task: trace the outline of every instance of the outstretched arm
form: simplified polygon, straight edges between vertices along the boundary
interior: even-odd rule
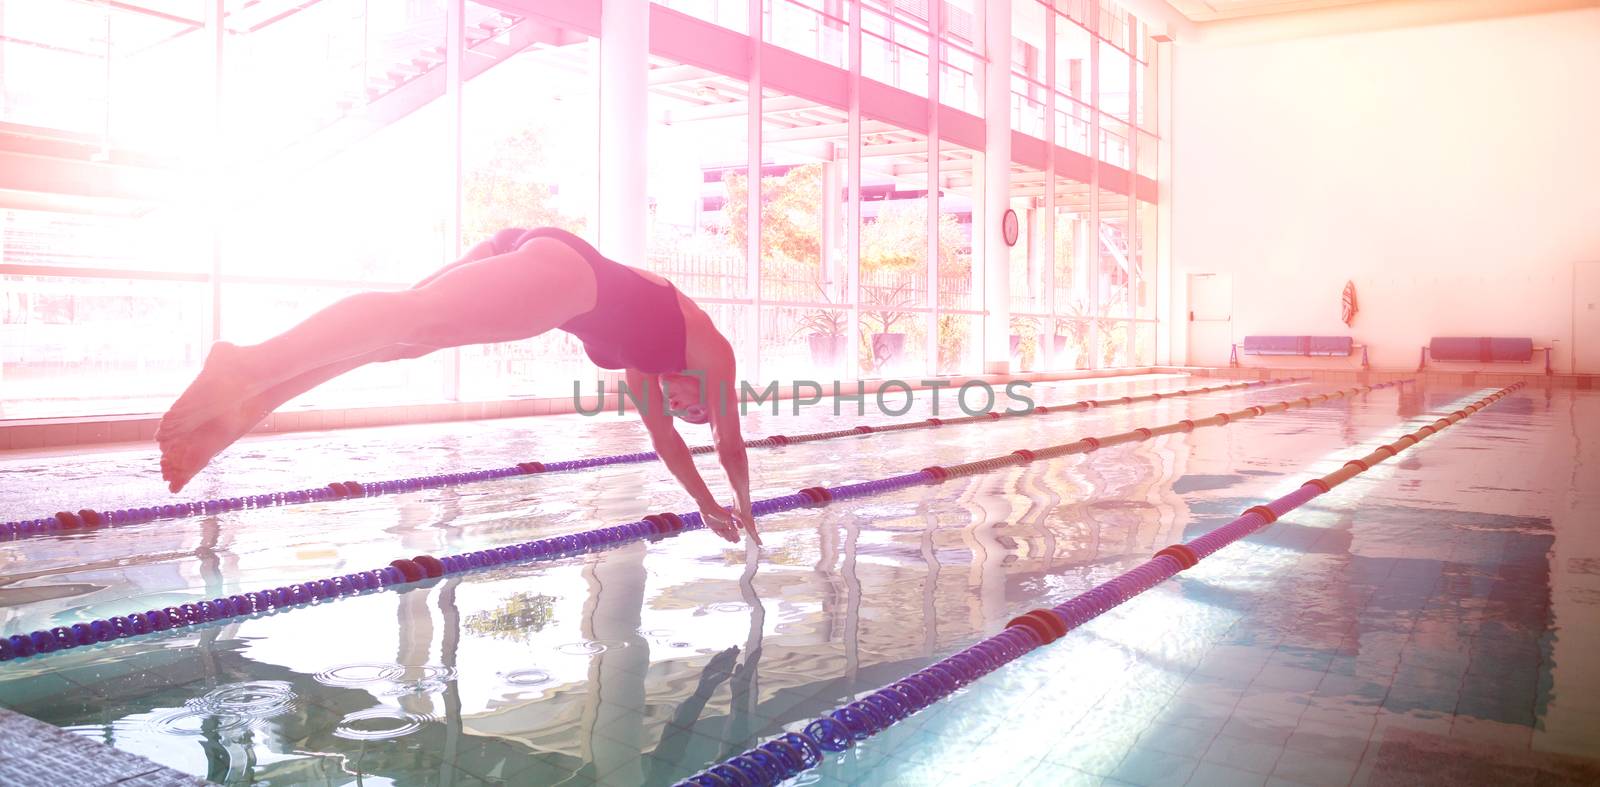
[[[753,517],[753,505],[750,492],[748,460],[745,442],[740,429],[740,396],[731,349],[726,360],[707,371],[705,388],[708,393],[714,446],[734,494],[736,524],[744,529],[758,546],[762,544]]]
[[[633,392],[643,392],[643,406],[638,414],[645,425],[656,453],[680,484],[695,501],[706,525],[723,538],[736,543],[740,538],[727,513],[707,487],[694,462],[690,451],[673,424],[658,376],[627,370],[627,384]]]

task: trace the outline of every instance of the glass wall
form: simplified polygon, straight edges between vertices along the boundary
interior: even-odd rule
[[[974,264],[973,223],[976,201],[980,195],[981,157],[978,151],[948,143],[940,145],[938,211],[936,226],[938,255],[936,268],[937,284],[937,312],[934,334],[937,338],[933,368],[938,374],[952,374],[979,367],[981,363],[978,333],[972,330],[972,324],[983,308],[982,269]]]
[[[198,281],[152,277],[133,279],[0,275],[0,418],[30,418],[63,415],[160,411],[197,371],[205,353],[206,322],[209,316],[209,287]]]
[[[1091,350],[1094,324],[1092,245],[1091,187],[1058,174],[1055,180],[1055,218],[1053,252],[1053,343],[1062,350],[1054,354],[1052,364],[1055,369],[1092,369],[1097,357]]]
[[[1156,232],[1157,210],[1154,204],[1140,200],[1135,203],[1135,252],[1133,256],[1135,276],[1130,297],[1133,303],[1132,317],[1136,320],[1135,355],[1131,362],[1136,365],[1153,365],[1156,361],[1157,310],[1156,305]]]
[[[927,136],[882,124],[882,133],[873,134],[871,146],[864,141],[860,197],[859,254],[859,373],[866,378],[925,374],[929,343],[928,318],[935,304],[930,300]],[[867,156],[878,146],[895,152]]]
[[[18,189],[15,170],[0,174],[0,282],[3,287],[0,417],[158,411],[188,382],[212,340],[255,341],[356,290],[406,288],[502,227],[556,225],[597,240],[600,112],[598,15],[588,5],[523,3],[520,15],[466,2],[462,84],[448,84],[447,0],[387,4],[323,0],[281,15],[276,5],[228,2],[220,54],[206,30],[205,6],[41,0],[0,5],[0,153],[47,150],[56,183],[84,183],[81,193],[45,194]],[[1009,309],[1013,370],[1101,368],[1152,363],[1156,332],[1156,205],[1127,195],[1158,175],[1156,48],[1140,20],[1101,0],[1014,0],[1006,112],[1012,129],[1039,142],[1016,151],[1008,190],[1022,229],[1006,260],[1011,297],[1002,305],[986,302],[983,249],[973,246],[983,198],[983,0],[763,0],[756,15],[746,0],[656,0],[677,25],[704,25],[708,42],[746,35],[800,55],[828,90],[797,89],[787,72],[755,85],[747,74],[717,72],[743,57],[650,54],[646,107],[648,234],[639,266],[660,273],[704,306],[735,346],[747,375],[768,379],[974,374],[984,368],[983,320],[990,307]],[[598,375],[575,340],[559,331],[530,341],[466,348],[367,368],[307,394],[296,406],[564,395]],[[853,138],[848,85],[888,99],[862,106]],[[752,146],[750,93],[761,94],[760,142]],[[929,158],[929,129],[937,129],[937,155]],[[92,181],[110,163],[116,176]]]
[[[558,45],[540,44],[522,49],[462,86],[461,250],[465,252],[503,228],[557,226],[597,243],[597,189],[598,81],[595,66],[599,41],[583,35],[568,35]],[[591,391],[597,372],[573,336],[553,331],[532,340],[461,348],[459,352],[459,395],[467,400],[516,396],[571,396],[574,382]],[[443,208],[449,202],[434,200]]]
[[[1091,36],[1088,30],[1073,21],[1066,14],[1056,14],[1054,27],[1056,114],[1056,143],[1070,150],[1087,156],[1091,151],[1089,140],[1093,122],[1092,97],[1089,82],[1092,67],[1091,56]]]
[[[1047,139],[1048,120],[1046,115],[1048,83],[1047,42],[1047,21],[1051,12],[1047,4],[1042,4],[1036,0],[1019,0],[1012,5],[1012,128],[1039,139]]]
[[[845,6],[841,0],[764,0],[763,36],[766,41],[838,68],[849,68],[848,55],[848,22],[843,13]]]
[[[150,15],[127,3],[86,3],[75,0],[31,0],[0,5],[0,121],[79,133],[98,143],[134,146],[144,151],[169,153],[191,149],[205,123],[208,106],[192,99],[208,88],[212,62],[202,35],[191,35],[192,29],[176,14]]]
[[[749,83],[661,58],[654,58],[648,108],[647,192],[649,199],[647,257],[642,266],[672,281],[681,291],[695,299],[734,346],[742,360],[756,357],[748,303],[760,284],[750,278],[749,257]],[[746,362],[741,368],[748,374],[753,370]]]
[[[1098,229],[1091,242],[1093,249],[1093,285],[1096,289],[1094,302],[1097,319],[1097,343],[1094,349],[1096,367],[1103,368],[1131,365],[1130,358],[1132,305],[1130,301],[1130,286],[1134,278],[1132,255],[1133,233],[1130,224],[1130,202],[1125,195],[1105,186],[1114,180],[1116,171],[1110,162],[1098,163],[1102,187],[1097,192]]]
[[[853,297],[848,286],[843,191],[847,178],[847,149],[840,128],[845,112],[769,89],[763,94],[759,250],[760,343],[756,359],[762,378],[779,379],[849,376],[848,309]],[[747,237],[748,162],[741,156],[738,171],[729,173],[729,232],[742,239]]]
[[[656,62],[648,109],[647,193],[650,199],[646,267],[671,280],[681,291],[701,301],[744,299],[751,289],[747,280],[748,196],[748,84],[663,60]],[[574,172],[576,178],[592,181],[584,172]]]
[[[1018,240],[1010,249],[1009,269],[1010,305],[1010,359],[1013,367],[1025,371],[1037,371],[1047,368],[1045,356],[1052,319],[1050,292],[1051,278],[1048,217],[1043,196],[1047,174],[1044,170],[1015,165],[1012,170],[1010,207],[1018,216]]]
[[[230,187],[221,229],[218,338],[240,344],[261,342],[338,299],[362,290],[405,288],[436,270],[454,255],[446,224],[453,179],[449,158],[437,154],[451,146],[445,101],[431,101],[391,123],[365,133],[314,166],[258,175],[249,183]],[[299,89],[323,72],[334,73],[332,65],[314,65],[282,86],[270,77],[271,65],[326,33],[321,13],[302,20],[298,14],[262,29],[249,48],[236,53],[230,73],[242,75],[232,83],[225,136],[234,146],[232,155],[274,157],[308,135],[336,105],[334,94]],[[365,366],[311,390],[289,406],[378,404],[436,400],[447,395],[443,374],[446,356],[436,355],[421,359]],[[419,48],[442,46],[445,37],[442,10],[419,6],[413,20]],[[404,28],[407,17],[382,15],[368,21],[373,25]]]
[[[940,81],[940,97],[943,104],[978,116],[982,115],[980,84],[981,74],[979,67],[982,44],[976,39],[978,28],[978,15],[981,11],[981,0],[956,0],[942,4],[942,35],[939,40],[941,56]]]
[[[1157,137],[1139,126],[1132,108],[1139,106],[1145,78],[1155,73],[1136,58],[1151,48],[1130,49],[1128,43],[1145,39],[1143,24],[1120,10],[1092,0],[1055,0],[1048,47],[1054,52],[1052,82],[1056,220],[1051,313],[1060,360],[1052,353],[1051,365],[1057,368],[1109,368],[1154,362],[1154,263],[1153,205],[1148,223],[1137,206],[1146,204],[1128,197],[1138,185],[1134,175],[1155,178]],[[1137,116],[1153,124],[1152,112]]]
[[[748,33],[748,15],[750,3],[746,0],[653,0],[653,2],[683,13],[741,33]]]

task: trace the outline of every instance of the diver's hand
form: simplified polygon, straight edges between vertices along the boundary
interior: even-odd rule
[[[733,512],[734,524],[743,530],[757,546],[763,546],[752,513],[748,508],[741,507]]]
[[[700,504],[701,519],[713,532],[733,543],[738,543],[740,539],[740,531],[743,530],[758,547],[762,545],[754,520],[753,514],[746,508],[733,509],[711,500]]]
[[[702,520],[708,528],[721,537],[733,543],[738,543],[739,537],[738,526],[728,508],[719,504],[714,499],[700,502],[699,507]]]

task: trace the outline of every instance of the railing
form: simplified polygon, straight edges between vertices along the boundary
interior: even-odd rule
[[[904,26],[893,19],[862,8],[862,76],[920,96],[927,97],[929,57],[929,37],[926,32]],[[882,27],[881,33],[873,29],[874,24]]]
[[[841,68],[849,68],[848,53],[849,24],[847,20],[795,0],[770,0],[762,29],[764,40],[807,57]]]

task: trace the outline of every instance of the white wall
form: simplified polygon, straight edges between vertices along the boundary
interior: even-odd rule
[[[1235,289],[1233,334],[1352,334],[1372,346],[1374,367],[1415,368],[1419,347],[1437,335],[1533,336],[1539,345],[1557,338],[1556,370],[1570,370],[1573,262],[1600,259],[1600,9],[1243,44],[1178,42],[1174,47],[1172,195],[1173,360],[1186,357],[1186,273],[1232,272]],[[1362,309],[1351,329],[1340,322],[1340,293],[1347,278],[1355,281]]]

